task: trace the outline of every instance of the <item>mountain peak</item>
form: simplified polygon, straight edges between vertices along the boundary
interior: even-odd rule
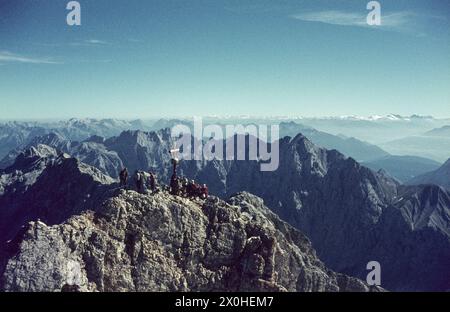
[[[300,152],[304,153],[308,153],[315,154],[319,152],[320,148],[318,147],[314,144],[305,136],[301,133],[298,133],[294,138],[290,140],[290,144],[291,146],[295,146]]]
[[[444,168],[450,168],[450,158],[441,166]]]
[[[54,156],[58,155],[57,154],[57,152],[54,148],[44,144],[39,144],[35,146],[31,146],[28,150],[27,148],[22,154],[24,158],[38,157],[42,158],[46,158]]]

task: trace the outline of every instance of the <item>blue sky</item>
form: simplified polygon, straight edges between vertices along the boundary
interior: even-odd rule
[[[94,117],[144,118],[166,116],[217,115],[329,116],[334,115],[419,114],[450,118],[450,2],[446,0],[417,1],[413,0],[380,1],[382,10],[382,25],[371,27],[365,24],[367,1],[273,0],[236,1],[176,0],[80,0],[82,26],[69,27],[66,23],[66,0],[0,0],[0,119]]]

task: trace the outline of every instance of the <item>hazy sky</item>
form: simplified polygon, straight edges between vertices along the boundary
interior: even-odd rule
[[[382,26],[370,27],[365,23],[367,1],[309,1],[243,0],[230,1],[212,0],[81,0],[81,26],[69,27],[66,23],[66,0],[0,0],[0,118],[139,117],[206,115],[285,115],[320,116],[329,115],[418,114],[450,117],[450,0],[398,0],[380,1],[382,8]]]

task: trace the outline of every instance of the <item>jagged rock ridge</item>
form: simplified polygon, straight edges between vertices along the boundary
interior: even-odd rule
[[[248,193],[242,193],[230,199],[228,203],[214,197],[204,202],[175,197],[163,192],[153,195],[140,195],[133,191],[119,191],[94,212],[89,211],[73,217],[60,225],[48,226],[39,221],[30,223],[16,252],[8,262],[4,275],[4,290],[9,291],[59,291],[66,285],[77,285],[81,291],[368,291],[368,287],[361,281],[329,270],[319,260],[306,237],[279,219],[264,206],[262,200]]]
[[[30,221],[39,218],[50,224],[62,222],[69,216],[89,208],[95,201],[100,199],[107,192],[114,180],[108,176],[104,175],[98,170],[64,154],[59,153],[54,149],[44,145],[27,150],[18,156],[13,166],[0,173],[0,236],[4,241],[12,238],[20,227]]]

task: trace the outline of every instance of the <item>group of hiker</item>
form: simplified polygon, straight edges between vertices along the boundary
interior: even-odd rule
[[[205,184],[201,185],[197,183],[193,180],[189,180],[185,177],[178,177],[176,172],[178,161],[176,158],[172,158],[173,172],[170,181],[170,192],[172,195],[176,195],[191,198],[199,198],[206,199],[208,196],[208,188]]]
[[[136,170],[133,176],[133,182],[135,190],[140,193],[144,193],[147,190],[149,190],[156,193],[159,189],[157,181],[156,174],[151,171],[147,172]],[[120,185],[122,187],[128,187],[128,176],[129,176],[127,168],[123,168],[119,173]]]
[[[208,198],[208,188],[205,184],[201,185],[197,183],[193,180],[189,180],[184,177],[172,177],[170,183],[170,192],[172,195],[176,195],[191,198],[196,198],[196,197],[204,199]]]
[[[206,199],[208,196],[208,188],[206,184],[200,185],[193,180],[189,180],[185,177],[178,177],[176,171],[178,160],[172,158],[173,170],[168,191],[173,195],[181,196],[189,198],[199,198]],[[155,173],[151,171],[148,172],[136,170],[133,176],[133,181],[134,189],[139,193],[144,193],[147,191],[154,193],[158,192],[160,188],[157,181],[157,177]],[[119,173],[120,185],[122,187],[128,187],[128,180],[129,176],[127,168],[123,168]]]

